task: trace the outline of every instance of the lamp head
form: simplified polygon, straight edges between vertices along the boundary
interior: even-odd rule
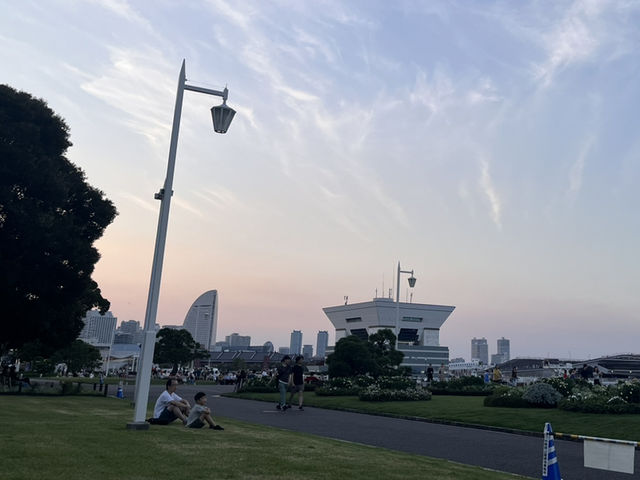
[[[236,111],[228,106],[227,107],[226,98],[221,105],[217,106],[211,108],[212,118],[213,119],[214,131],[222,134],[226,133],[232,121]]]
[[[416,278],[412,274],[410,278],[408,279],[409,285],[412,289],[414,287],[416,282]]]

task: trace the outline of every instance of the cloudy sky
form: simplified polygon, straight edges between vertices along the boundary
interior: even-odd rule
[[[457,306],[441,331],[441,344],[450,346],[451,356],[469,358],[471,337],[487,337],[492,354],[501,335],[511,339],[512,355],[583,357],[639,350],[640,222],[640,143],[638,115],[640,91],[640,1],[483,2],[453,1],[250,1],[0,0],[0,81],[44,99],[68,123],[74,145],[67,154],[116,205],[120,214],[98,243],[102,256],[94,275],[119,320],[144,319],[159,204],[153,197],[164,181],[178,72],[185,58],[188,82],[210,88],[229,88],[229,103],[238,113],[227,135],[213,134],[209,110],[219,99],[188,91],[185,96],[158,318],[160,324],[181,324],[192,301],[206,289],[220,291],[218,339],[233,332],[252,336],[253,343],[288,345],[291,329],[303,330],[303,343],[314,343],[318,329],[333,331],[321,307],[366,300],[388,293],[398,261],[418,277],[412,301]],[[407,298],[405,278],[400,297]]]

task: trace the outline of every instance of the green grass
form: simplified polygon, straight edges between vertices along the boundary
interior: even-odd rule
[[[140,480],[156,480],[160,478],[201,479],[221,478],[254,479],[331,479],[335,478],[364,479],[376,478],[423,479],[428,471],[428,478],[451,480],[515,479],[520,477],[430,458],[303,434],[221,418],[216,418],[227,430],[221,431],[185,429],[176,422],[168,427],[152,426],[148,431],[131,431],[124,428],[134,413],[129,404],[112,398],[92,397],[38,397],[2,396],[0,443],[2,474],[4,480],[28,480],[40,478],[50,480],[84,480],[88,478]]]
[[[483,407],[483,397],[447,396],[434,395],[430,401],[399,402],[361,402],[357,397],[317,396],[312,392],[305,392],[304,399],[306,405],[328,408],[355,410],[367,413],[387,414],[417,417],[436,420],[444,420],[472,424],[493,426],[541,433],[546,422],[551,422],[554,431],[563,433],[605,437],[636,441],[640,440],[640,415],[622,415],[588,414],[564,411],[557,409],[515,408]],[[228,395],[277,402],[278,393],[243,393]]]

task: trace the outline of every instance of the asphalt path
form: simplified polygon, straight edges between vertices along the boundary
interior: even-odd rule
[[[233,387],[180,385],[176,393],[193,403],[193,395],[199,390],[207,393],[214,418],[224,426],[224,418],[228,418],[336,439],[453,461],[460,463],[541,479],[543,439],[539,437],[464,427],[307,407],[302,412],[295,408],[282,412],[276,410],[274,403],[223,397],[218,395],[231,391]],[[556,439],[555,444],[561,473],[564,480],[627,480],[638,477],[640,470],[640,454],[635,457],[635,474],[631,475],[583,467],[583,443]],[[159,385],[151,385],[149,400],[151,407],[165,387]],[[124,389],[126,399],[133,399],[133,386],[127,385]]]

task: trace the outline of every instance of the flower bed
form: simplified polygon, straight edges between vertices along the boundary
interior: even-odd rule
[[[418,401],[431,400],[431,393],[427,390],[420,387],[414,387],[397,390],[380,388],[378,385],[372,385],[365,388],[359,393],[359,399],[363,401],[377,402],[388,401]]]

